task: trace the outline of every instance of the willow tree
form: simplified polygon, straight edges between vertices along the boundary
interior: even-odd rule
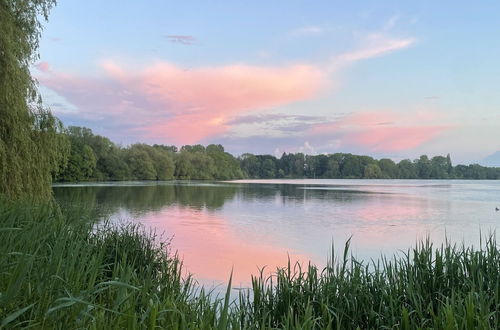
[[[5,195],[10,199],[23,197],[35,199],[48,199],[51,195],[51,177],[64,155],[63,149],[66,144],[59,132],[61,124],[50,112],[42,106],[41,99],[37,89],[37,85],[30,72],[30,65],[39,58],[38,53],[38,48],[42,27],[40,19],[47,19],[49,10],[55,4],[55,0],[0,0],[0,195]]]

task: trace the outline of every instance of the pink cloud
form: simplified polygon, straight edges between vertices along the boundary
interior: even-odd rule
[[[351,145],[358,146],[373,151],[391,152],[407,150],[415,148],[438,137],[439,135],[450,128],[450,126],[434,123],[439,118],[433,113],[424,111],[415,113],[405,114],[387,111],[377,111],[352,114],[333,122],[315,125],[309,130],[309,134],[313,136],[323,136],[327,137],[331,135],[343,145]]]
[[[120,137],[129,136],[136,140],[181,144],[197,143],[215,136],[220,137],[229,132],[232,119],[252,112],[263,111],[294,102],[311,99],[327,87],[335,87],[333,79],[336,70],[344,68],[348,64],[372,57],[384,55],[413,45],[414,39],[395,39],[379,34],[373,34],[363,39],[362,48],[333,57],[322,65],[298,64],[279,66],[260,66],[240,64],[185,69],[164,60],[137,68],[112,61],[103,61],[100,65],[101,73],[95,77],[60,72],[50,69],[48,63],[43,62],[38,65],[41,73],[38,80],[65,100],[75,111],[66,111],[67,116],[72,122],[99,121],[99,126],[115,127],[114,132],[120,131]],[[328,126],[319,125],[311,131],[316,134],[323,129],[329,130]],[[187,36],[170,36],[182,40],[192,40]],[[364,141],[363,135],[358,135],[354,140]],[[360,118],[352,117],[352,120],[359,123]],[[381,139],[385,133],[380,132]]]
[[[447,129],[447,127],[439,126],[433,126],[429,127],[423,126],[415,126],[411,127],[385,127],[369,129],[363,132],[349,134],[345,137],[352,143],[367,146],[374,151],[399,151],[412,149],[421,145],[426,142],[431,140],[438,136],[442,132]]]
[[[64,97],[80,110],[79,114],[88,119],[102,119],[111,118],[116,121],[135,126],[135,131],[145,138],[162,138],[166,141],[178,143],[193,143],[214,135],[224,134],[229,127],[227,123],[234,116],[252,111],[266,109],[312,97],[327,84],[327,76],[317,68],[309,65],[301,64],[279,67],[261,67],[245,65],[235,65],[200,68],[186,70],[167,62],[161,62],[139,69],[127,68],[113,61],[102,62],[103,76],[99,79],[52,72],[46,74],[39,78],[40,82]]]
[[[35,66],[39,71],[44,72],[48,72],[50,69],[49,63],[44,61],[37,63]]]

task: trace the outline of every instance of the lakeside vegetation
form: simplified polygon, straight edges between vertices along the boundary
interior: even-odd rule
[[[36,81],[31,77],[30,66],[38,57],[37,49],[41,32],[40,18],[47,19],[50,8],[54,5],[56,1],[20,1],[0,0],[0,195],[5,195],[11,198],[50,199],[52,194],[50,185],[52,176],[65,156],[67,146],[61,134],[62,124],[51,114],[50,110],[44,107],[37,89]]]
[[[184,145],[179,150],[176,146],[136,144],[125,147],[120,147],[107,138],[93,133],[89,128],[70,126],[60,134],[62,140],[66,140],[69,151],[55,172],[54,180],[58,182],[96,181],[196,179],[197,180],[224,180],[248,178],[257,179],[289,178],[360,179],[500,179],[500,168],[485,167],[477,164],[453,166],[450,155],[429,157],[425,154],[414,160],[404,159],[397,163],[390,159],[385,158],[378,160],[368,156],[355,155],[348,153],[341,153],[314,155],[306,155],[302,153],[283,153],[280,158],[269,155],[255,155],[247,153],[237,158],[225,151],[223,146],[212,144],[207,146],[199,145]]]
[[[6,203],[2,201],[0,205],[0,273],[0,327],[11,328],[67,329],[72,328],[101,329],[137,329],[141,328],[196,329],[357,329],[399,328],[404,329],[430,328],[441,329],[497,329],[500,325],[500,251],[493,235],[484,243],[481,250],[448,244],[435,248],[427,241],[419,243],[412,249],[393,258],[382,258],[369,265],[349,256],[348,243],[342,254],[332,251],[328,266],[323,270],[311,265],[290,264],[269,277],[253,276],[251,291],[241,291],[236,301],[231,302],[228,295],[219,297],[199,287],[191,276],[183,277],[182,264],[176,255],[168,253],[168,244],[160,244],[158,237],[133,226],[115,228],[104,225],[96,231],[91,212],[79,210],[61,212],[48,204]]]

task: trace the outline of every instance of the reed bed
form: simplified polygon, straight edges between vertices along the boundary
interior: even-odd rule
[[[27,203],[7,203],[0,201],[0,328],[71,329],[369,329],[500,329],[500,253],[494,234],[488,236],[479,249],[450,243],[435,248],[428,239],[402,254],[365,263],[350,256],[348,241],[341,255],[332,250],[327,268],[319,269],[313,265],[290,264],[269,276],[259,275],[252,277],[252,289],[240,293],[238,300],[230,301],[231,279],[225,296],[220,297],[204,290],[191,276],[183,276],[182,263],[156,235],[131,224],[119,228],[105,225],[96,230],[93,215],[80,210],[76,212],[64,212],[52,205],[35,205]]]

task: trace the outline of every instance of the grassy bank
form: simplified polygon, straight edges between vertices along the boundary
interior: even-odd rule
[[[238,302],[230,303],[223,297],[210,297],[190,277],[182,278],[182,264],[175,255],[168,254],[168,246],[155,244],[155,236],[132,226],[119,229],[104,226],[100,231],[93,230],[92,217],[84,212],[62,213],[53,207],[0,203],[0,328],[7,328],[83,329],[164,328],[180,329],[241,328],[354,329],[383,328],[490,329],[500,328],[500,252],[494,238],[487,240],[481,250],[447,245],[435,248],[428,242],[423,242],[407,253],[391,259],[381,259],[369,266],[351,258],[347,249],[338,257],[333,251],[328,268],[320,270],[313,266],[290,265],[270,277],[253,277],[253,290],[241,294]]]

